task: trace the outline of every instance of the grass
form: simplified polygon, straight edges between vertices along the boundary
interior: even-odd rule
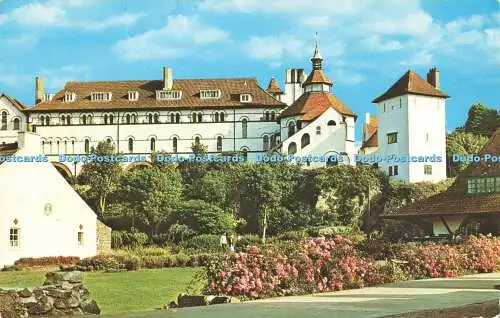
[[[179,293],[184,291],[193,278],[198,269],[192,268],[167,268],[169,269],[145,270],[113,273],[91,272],[84,273],[84,284],[89,289],[91,298],[96,300],[103,314],[115,314],[119,313],[151,310],[161,307],[177,297]],[[16,272],[0,272],[0,287],[38,287],[43,283],[45,273],[56,268],[43,267],[27,269]]]

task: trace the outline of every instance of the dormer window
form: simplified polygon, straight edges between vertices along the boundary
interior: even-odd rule
[[[248,103],[252,102],[252,95],[250,94],[241,94],[240,97],[240,102],[244,103]]]
[[[203,99],[219,99],[221,96],[221,91],[218,89],[214,89],[216,90],[200,90],[200,98]]]
[[[75,93],[67,92],[66,92],[64,96],[64,102],[74,102],[76,99],[76,95]]]
[[[55,95],[56,94],[51,93],[47,93],[43,95],[43,102],[48,102],[52,101],[52,100]]]
[[[131,101],[137,101],[139,97],[139,93],[136,91],[129,91],[128,94],[128,100]]]
[[[159,100],[180,100],[182,97],[182,91],[176,90],[157,90],[156,93],[156,99]]]
[[[112,97],[112,93],[110,92],[93,92],[95,93],[91,93],[91,101],[110,101]]]

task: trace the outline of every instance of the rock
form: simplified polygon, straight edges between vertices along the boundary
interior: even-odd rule
[[[180,294],[178,297],[178,306],[182,308],[183,307],[206,306],[210,304],[209,303],[207,296],[199,295],[192,295]]]
[[[97,304],[94,300],[85,300],[81,302],[80,306],[84,313],[87,314],[100,314],[100,309]]]
[[[44,301],[39,301],[35,303],[29,303],[25,305],[27,310],[29,314],[34,315],[40,315],[45,314],[51,310],[52,310],[53,306],[53,302],[49,301],[50,298]]]
[[[79,271],[68,271],[64,272],[60,271],[59,272],[55,272],[54,278],[56,281],[60,281],[61,283],[64,281],[72,283],[81,283],[83,280],[83,273]]]
[[[218,304],[233,303],[240,303],[240,302],[239,298],[227,296],[216,296],[211,300],[210,305]]]
[[[57,309],[61,310],[68,309],[69,307],[66,300],[61,298],[59,298],[54,300],[54,307]]]
[[[66,290],[70,290],[75,289],[73,288],[77,285],[73,284],[69,283],[70,282],[63,281],[61,285],[61,288]],[[77,283],[81,285],[80,286],[84,284],[79,283]]]
[[[32,296],[32,294],[31,290],[30,290],[26,288],[23,289],[17,292],[19,296],[23,298],[27,298]]]
[[[37,299],[33,296],[25,298],[20,298],[21,303],[25,305],[29,303],[36,303],[37,301]]]
[[[89,295],[89,292],[87,288],[83,287],[78,290],[78,294],[79,293],[81,299],[84,300],[84,299],[88,299]]]
[[[66,315],[69,314],[64,311],[54,308],[50,311],[49,315],[52,316],[68,316]]]
[[[78,295],[79,294],[73,294],[67,299],[67,303],[70,308],[75,308],[79,307],[80,303],[80,299]]]
[[[19,297],[16,292],[12,293],[2,291],[0,294],[0,317],[8,317],[23,318],[28,316],[26,309],[20,301],[22,298]]]
[[[50,286],[43,289],[47,292],[47,295],[52,297],[59,298],[68,298],[70,297],[72,293],[71,290],[67,290],[60,288],[55,288],[57,287]]]
[[[44,296],[45,296],[45,292],[44,290],[40,288],[37,288],[33,290],[33,295],[38,299]]]

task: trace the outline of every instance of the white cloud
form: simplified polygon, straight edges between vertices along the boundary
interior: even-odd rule
[[[365,47],[367,47],[375,51],[388,51],[399,50],[404,48],[404,46],[400,41],[394,40],[388,40],[384,42],[381,37],[382,36],[377,35],[373,35],[366,38],[362,41]]]
[[[244,48],[250,57],[256,59],[269,60],[274,62],[278,62],[283,59],[284,55],[288,55],[294,57],[303,57],[305,52],[303,52],[304,42],[300,39],[294,36],[288,35],[283,35],[279,36],[267,36],[263,37],[253,36],[249,38],[248,42],[244,44]]]
[[[11,73],[3,71],[2,72],[2,76],[0,76],[0,84],[13,88],[18,87],[22,87],[28,85],[33,79],[30,77],[26,75],[18,73]]]
[[[89,73],[90,69],[88,67],[79,65],[73,65],[65,65],[58,68],[50,69],[42,69],[38,74],[44,78],[45,86],[47,90],[55,91],[61,89],[66,83],[70,81],[81,80],[87,77]]]
[[[15,22],[24,26],[46,26],[61,27],[76,28],[88,30],[102,30],[112,27],[133,25],[143,15],[127,13],[101,20],[94,21],[74,19],[68,11],[69,8],[93,4],[96,0],[51,0],[53,1],[31,3],[18,7],[7,13],[0,16],[0,24],[10,21]]]
[[[332,20],[327,16],[311,16],[309,17],[305,17],[300,19],[300,24],[314,29],[320,29],[325,28],[331,25],[332,24]]]
[[[485,32],[487,36],[486,37],[486,43],[487,49],[490,53],[493,59],[499,64],[500,64],[500,28],[495,28],[497,29],[486,29]]]
[[[415,35],[425,34],[432,30],[433,24],[433,18],[427,13],[419,9],[418,11],[412,12],[406,15],[398,17],[378,17],[358,24],[363,32],[380,35],[388,34]]]
[[[423,50],[417,52],[410,56],[408,60],[404,60],[400,62],[400,65],[410,66],[425,66],[429,65],[432,61],[434,55],[425,50]]]
[[[183,56],[190,53],[197,46],[207,45],[215,43],[227,41],[229,38],[229,33],[221,29],[204,23],[196,16],[188,16],[178,15],[176,16],[169,16],[166,24],[163,28],[150,30],[138,35],[133,36],[119,41],[113,45],[112,50],[121,57],[130,60],[140,60],[164,58],[175,58]]]
[[[366,80],[367,77],[364,75],[356,72],[350,71],[343,69],[337,69],[333,71],[334,77],[334,79],[338,79],[338,82],[340,82],[344,85],[356,85]]]

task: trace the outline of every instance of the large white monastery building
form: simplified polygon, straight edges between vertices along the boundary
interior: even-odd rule
[[[377,117],[366,114],[361,149],[355,147],[355,123],[358,116],[332,92],[333,83],[323,71],[323,59],[317,44],[311,59],[312,69],[308,75],[303,69],[286,69],[284,92],[275,79],[271,79],[266,90],[261,88],[255,78],[175,79],[171,68],[164,67],[162,79],[88,82],[67,82],[61,90],[55,93],[45,92],[43,78],[36,77],[36,103],[29,109],[13,98],[5,95],[0,96],[0,143],[15,141],[17,130],[32,130],[41,136],[40,152],[48,156],[53,163],[69,175],[77,175],[83,163],[60,162],[60,155],[85,155],[102,140],[112,143],[117,151],[125,155],[149,157],[155,150],[186,158],[193,154],[193,145],[204,145],[210,155],[238,155],[252,161],[259,161],[264,155],[283,154],[309,159],[301,162],[309,168],[329,164],[354,164],[362,162],[363,156],[376,156],[375,160],[369,157],[367,163],[375,163],[393,179],[411,182],[427,181],[436,182],[446,178],[445,121],[445,101],[448,96],[440,90],[439,72],[434,68],[429,71],[426,81],[413,71],[408,71],[383,94],[373,101],[377,106]]]

